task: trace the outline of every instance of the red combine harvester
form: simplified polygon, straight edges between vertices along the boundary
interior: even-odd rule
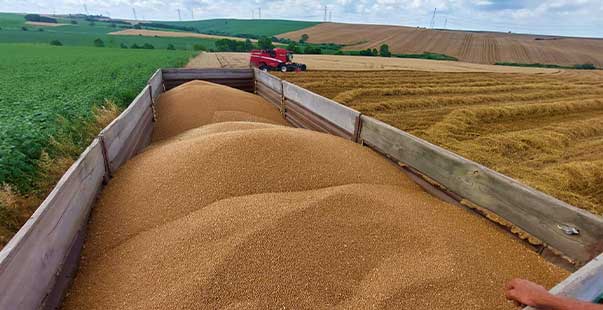
[[[276,48],[268,50],[251,50],[250,65],[254,66],[264,71],[273,70],[278,70],[283,72],[294,71],[306,71],[306,65],[292,62],[293,55],[292,52],[282,48]]]

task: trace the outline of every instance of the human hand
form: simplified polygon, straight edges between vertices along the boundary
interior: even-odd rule
[[[508,282],[505,286],[505,297],[508,299],[513,300],[521,304],[534,307],[547,307],[549,302],[553,296],[542,286],[527,280],[517,278]]]

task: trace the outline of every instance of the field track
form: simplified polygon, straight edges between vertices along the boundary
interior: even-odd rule
[[[353,108],[487,166],[574,205],[599,215],[603,215],[603,122],[603,73],[596,71],[585,72],[568,70],[555,74],[539,75],[487,73],[453,73],[409,71],[357,72],[308,72],[301,74],[277,74],[281,77]]]
[[[556,74],[565,71],[557,69],[531,68],[487,65],[461,62],[441,61],[418,59],[347,56],[325,55],[295,55],[294,61],[307,64],[309,70],[359,71],[400,70],[413,70],[439,72],[487,72],[510,73],[543,74],[541,73]],[[249,68],[249,53],[202,53],[188,63],[187,67],[192,68]]]
[[[214,39],[227,39],[240,41],[244,41],[247,39],[236,37],[223,36],[203,34],[190,32],[162,31],[156,30],[132,29],[126,29],[118,31],[109,33],[111,35],[123,35],[140,36],[156,37],[189,37],[193,38]],[[250,40],[253,42],[257,42],[257,40]]]
[[[295,40],[299,40],[302,34],[308,34],[310,43],[335,43],[348,45],[343,49],[350,50],[362,50],[368,48],[377,48],[384,43],[388,44],[393,53],[418,53],[429,52],[445,54],[459,59],[466,62],[488,64],[499,62],[534,63],[555,64],[568,66],[589,63],[603,68],[603,39],[572,38],[500,33],[473,32],[442,30],[431,30],[418,28],[395,26],[328,23],[323,23],[312,27],[279,35],[278,36]]]

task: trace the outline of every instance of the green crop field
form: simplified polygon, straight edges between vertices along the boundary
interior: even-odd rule
[[[200,32],[205,33],[209,33],[213,32],[220,33],[227,35],[242,35],[247,34],[261,36],[272,36],[283,33],[302,29],[319,24],[319,22],[293,21],[291,20],[271,20],[267,19],[259,20],[220,19],[212,19],[210,20],[193,21],[171,22],[157,22],[166,24],[183,26],[196,28]]]
[[[119,27],[114,27],[109,23],[99,22],[91,23],[81,19],[77,19],[77,24],[71,24],[71,20],[65,19],[59,19],[59,22],[66,23],[66,25],[54,27],[39,27],[25,24],[24,15],[20,14],[4,13],[0,13],[0,43],[38,43],[47,44],[56,39],[66,46],[94,46],[94,42],[97,38],[102,39],[106,47],[120,47],[122,43],[129,47],[135,44],[141,46],[147,43],[152,45],[157,49],[166,49],[170,43],[177,49],[184,50],[192,50],[194,44],[201,44],[209,49],[214,48],[215,39],[190,38],[150,37],[136,36],[109,35],[108,33],[121,30]],[[27,30],[22,30],[24,26]]]
[[[72,123],[91,117],[91,108],[107,99],[113,100],[122,107],[137,95],[153,72],[160,67],[176,67],[185,64],[191,55],[187,52],[158,50],[133,50],[74,47],[57,47],[36,45],[0,44],[0,69],[11,74],[0,75],[0,141],[0,183],[10,183],[23,190],[27,190],[36,174],[35,165],[40,153],[45,147],[49,137],[64,129],[58,119],[63,118]]]
[[[0,71],[6,73],[0,76],[0,245],[7,241],[29,214],[10,205],[11,200],[6,197],[6,185],[10,185],[11,191],[27,196],[37,193],[43,197],[49,188],[39,188],[40,168],[43,154],[50,158],[60,157],[62,149],[53,142],[67,140],[75,158],[93,138],[84,129],[87,124],[94,121],[93,108],[102,105],[109,99],[122,109],[140,92],[153,72],[161,67],[176,67],[184,65],[193,54],[185,51],[116,49],[111,48],[77,47],[23,44],[0,44]]]

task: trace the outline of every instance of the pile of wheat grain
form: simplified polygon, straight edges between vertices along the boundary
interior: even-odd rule
[[[334,136],[267,123],[243,121],[208,124],[179,134],[167,124],[158,124],[157,137],[165,137],[123,166],[105,189],[93,212],[79,273],[64,305],[64,309],[198,309],[337,308],[514,309],[502,296],[502,284],[513,277],[525,277],[551,286],[565,277],[566,272],[548,263],[521,243],[486,220],[458,207],[444,203],[423,191],[387,160],[364,147]],[[200,98],[195,104],[210,107],[195,120],[188,114],[191,123],[211,123],[217,111],[238,108],[236,102],[246,102],[252,95],[201,83],[192,83],[167,92],[161,100],[159,119],[185,110],[181,99]],[[244,105],[250,120],[272,118],[265,108],[271,105],[256,97]],[[225,103],[207,102],[205,92],[211,93]]]

